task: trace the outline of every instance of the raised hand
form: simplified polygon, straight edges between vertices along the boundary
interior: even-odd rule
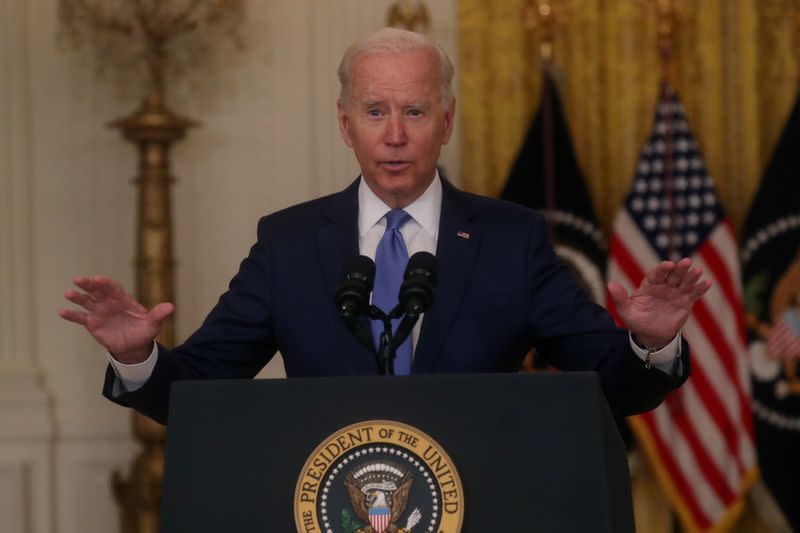
[[[160,332],[163,321],[173,312],[174,306],[170,303],[160,303],[149,311],[124,290],[121,285],[109,278],[101,276],[79,277],[73,280],[75,285],[84,291],[68,290],[64,295],[66,299],[83,309],[61,309],[58,314],[64,319],[84,326],[91,335],[119,361],[126,364],[136,364],[145,361],[151,352],[154,341]]]
[[[661,348],[670,342],[677,334],[688,318],[693,305],[711,287],[711,282],[707,280],[700,281],[702,269],[692,266],[692,259],[685,258],[676,263],[664,260],[647,274],[638,288],[629,295],[623,286],[616,282],[609,282],[608,289],[619,316],[631,332],[635,341],[642,346]]]

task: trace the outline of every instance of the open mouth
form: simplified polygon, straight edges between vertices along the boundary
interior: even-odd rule
[[[411,166],[411,162],[407,161],[398,160],[380,161],[380,166],[386,170],[390,172],[400,172],[405,170]]]

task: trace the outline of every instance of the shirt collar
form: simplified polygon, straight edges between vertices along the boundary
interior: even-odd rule
[[[436,238],[438,233],[442,199],[442,184],[437,170],[433,180],[420,197],[404,209],[427,233]],[[365,182],[362,175],[358,188],[358,227],[361,238],[392,209],[376,196]]]

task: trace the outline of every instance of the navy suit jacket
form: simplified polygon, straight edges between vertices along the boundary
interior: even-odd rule
[[[688,346],[682,345],[682,376],[674,377],[647,365],[631,350],[627,332],[616,328],[608,313],[590,300],[552,250],[543,218],[529,209],[514,204],[462,192],[443,180],[442,208],[436,255],[440,266],[434,304],[424,316],[411,373],[469,373],[517,372],[531,346],[561,370],[597,370],[608,401],[617,413],[626,415],[654,408],[666,394],[683,383],[689,374]],[[108,368],[103,393],[110,399],[162,422],[166,422],[170,383],[178,379],[253,378],[278,350],[283,355],[287,377],[377,374],[376,353],[358,341],[347,328],[334,303],[334,291],[342,276],[345,260],[359,253],[357,222],[357,180],[344,191],[282,210],[259,220],[257,241],[202,326],[182,345],[170,351],[159,345],[159,356],[151,378],[138,391],[113,396],[115,373]]]

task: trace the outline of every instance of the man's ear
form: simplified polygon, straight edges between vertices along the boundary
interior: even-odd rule
[[[337,99],[338,120],[340,133],[346,145],[351,148],[353,147],[352,139],[350,133],[350,122],[344,105],[341,98]]]
[[[454,96],[448,109],[445,113],[444,119],[445,121],[445,129],[443,137],[442,144],[445,145],[448,143],[453,131],[454,122],[456,107],[456,100]]]

